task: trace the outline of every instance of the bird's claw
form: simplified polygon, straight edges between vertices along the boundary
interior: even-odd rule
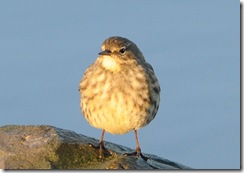
[[[142,151],[134,151],[136,152],[129,153],[125,153],[122,155],[127,156],[135,156],[136,159],[140,158],[138,157],[141,156],[141,158],[145,161],[146,161],[151,158],[145,156],[140,152]]]
[[[102,159],[104,158],[104,154],[106,153],[106,155],[111,155],[111,152],[107,149],[105,147],[103,142],[99,142],[99,144],[98,145],[94,145],[90,143],[89,142],[89,146],[95,148],[95,149],[99,149],[99,158]]]

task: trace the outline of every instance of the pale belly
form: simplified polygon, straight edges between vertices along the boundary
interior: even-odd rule
[[[148,112],[150,106],[149,103],[149,97],[141,94],[143,92],[139,92],[138,89],[133,90],[131,86],[130,87],[125,85],[120,86],[116,86],[111,88],[110,82],[109,84],[102,86],[101,85],[95,89],[87,88],[86,92],[95,95],[87,100],[85,94],[81,100],[81,106],[85,117],[90,124],[96,128],[103,129],[108,132],[114,134],[123,134],[135,129],[138,129],[148,124],[149,117]]]

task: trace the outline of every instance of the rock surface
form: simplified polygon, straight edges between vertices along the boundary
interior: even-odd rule
[[[111,155],[106,154],[102,160],[98,157],[98,149],[90,146],[90,144],[98,145],[98,140],[80,134],[76,134],[75,132],[58,128],[51,126],[30,126],[8,125],[0,127],[0,169],[190,169],[189,167],[150,154],[143,154],[151,159],[144,161],[140,156],[137,160],[134,156],[123,156],[123,153],[133,152],[132,149],[119,145],[107,142],[106,143],[106,148],[111,151]]]

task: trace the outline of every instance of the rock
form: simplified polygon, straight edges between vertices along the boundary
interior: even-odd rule
[[[181,165],[181,164],[167,160],[151,154],[143,154],[151,159],[144,161],[140,156],[137,160],[134,156],[124,156],[123,153],[133,152],[132,149],[119,145],[108,142],[106,142],[106,148],[111,151],[111,155],[107,154],[106,153],[103,159],[98,158],[98,149],[90,146],[90,144],[98,145],[98,140],[80,134],[76,134],[75,132],[58,128],[51,126],[30,126],[9,125],[0,127],[0,169],[190,169],[189,167]]]

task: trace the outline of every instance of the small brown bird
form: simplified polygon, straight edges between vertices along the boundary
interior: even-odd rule
[[[136,44],[126,38],[114,36],[107,39],[103,42],[101,50],[98,57],[95,62],[88,67],[80,83],[79,89],[81,97],[80,104],[84,116],[91,126],[98,128],[102,130],[102,135],[99,143],[100,151],[100,157],[102,157],[102,151],[104,149],[104,131],[108,132],[112,134],[124,134],[133,130],[135,134],[136,142],[136,152],[132,153],[138,156],[146,157],[141,154],[141,150],[137,134],[137,130],[147,125],[154,119],[159,107],[160,97],[160,87],[152,66],[148,63],[146,61],[142,53],[136,45]]]

